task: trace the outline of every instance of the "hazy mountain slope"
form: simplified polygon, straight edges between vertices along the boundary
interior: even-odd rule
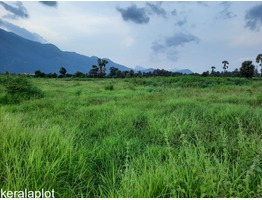
[[[69,73],[75,73],[76,71],[80,71],[87,74],[93,65],[97,65],[97,60],[98,58],[94,56],[90,57],[78,54],[74,52],[68,52],[62,51],[54,45],[50,44],[43,44],[25,39],[13,33],[4,31],[5,30],[0,29],[0,72],[4,72],[6,71],[14,73],[33,73],[37,70],[40,70],[46,73],[53,72],[57,73],[62,66],[66,68]],[[130,70],[130,69],[122,65],[115,63],[108,59],[107,60],[109,61],[107,65],[107,69],[113,66],[118,68],[121,70]]]

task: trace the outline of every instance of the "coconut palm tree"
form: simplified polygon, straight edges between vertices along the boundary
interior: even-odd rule
[[[211,69],[212,69],[211,74],[213,74],[215,69],[217,68],[214,66],[212,66]]]
[[[99,67],[99,71],[100,77],[103,77],[104,73],[105,75],[106,69],[106,64],[108,64],[108,61],[104,59],[100,59],[100,57],[97,62],[98,62]]]
[[[224,60],[223,62],[222,60],[222,63],[224,66],[223,65],[224,73],[228,67],[229,63],[228,61]]]

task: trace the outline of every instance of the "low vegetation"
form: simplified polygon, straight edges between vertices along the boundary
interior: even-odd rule
[[[20,76],[4,75],[6,76],[1,76],[0,79],[1,89],[3,93],[0,97],[0,103],[18,103],[22,100],[24,100],[34,98],[40,98],[44,96],[43,92],[38,88],[34,86],[33,85],[29,80],[24,77]]]
[[[147,77],[169,77],[184,76],[183,72],[174,72],[163,69],[156,69],[146,70],[142,72],[140,71],[135,72],[134,70],[126,71],[128,70],[122,71],[116,67],[112,66],[109,69],[107,74],[106,64],[109,64],[107,60],[99,58],[97,61],[98,65],[93,65],[88,73],[84,74],[85,73],[77,71],[73,74],[68,74],[66,69],[62,66],[59,71],[60,75],[53,73],[46,74],[40,70],[36,70],[33,76],[35,77],[48,78],[63,78],[67,77],[82,78],[131,78],[140,77],[138,78]],[[244,77],[249,78],[262,76],[262,54],[258,54],[256,58],[256,63],[258,63],[261,68],[260,73],[258,72],[258,68],[255,68],[254,64],[252,64],[252,61],[245,61],[242,63],[240,68],[236,68],[232,71],[228,70],[229,66],[229,62],[226,60],[222,61],[223,71],[217,71],[215,66],[211,66],[211,71],[206,71],[201,74],[195,73],[192,75],[200,75],[204,77],[210,76],[211,77]]]
[[[6,95],[12,95],[13,90],[18,94],[30,96],[15,103],[2,103],[0,107],[0,185],[5,190],[20,190],[26,188],[33,190],[55,190],[55,197],[244,197],[262,197],[262,83],[260,79],[200,77],[196,76],[115,79],[65,78],[61,79],[13,78],[17,84],[18,89],[9,82],[2,76],[0,91],[1,98]],[[33,96],[40,94],[41,98],[31,98],[31,88],[39,88]],[[21,90],[21,94],[19,87],[27,87]]]

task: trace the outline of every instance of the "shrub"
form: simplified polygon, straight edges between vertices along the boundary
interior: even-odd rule
[[[2,97],[1,100],[2,103],[17,103],[23,100],[34,98],[42,98],[44,95],[42,91],[38,88],[34,86],[33,85],[27,78],[19,76],[15,76],[7,75],[0,78],[0,83],[4,89],[2,90],[5,92],[5,96]]]
[[[110,90],[110,91],[114,90],[114,85],[110,84],[105,86],[105,90]]]
[[[258,95],[256,98],[256,104],[258,105],[262,105],[262,95]]]

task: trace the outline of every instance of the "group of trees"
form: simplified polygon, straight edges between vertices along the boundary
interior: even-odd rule
[[[110,67],[109,72],[110,73],[106,73],[106,66],[108,63],[108,61],[103,59],[98,59],[97,62],[98,65],[93,65],[89,73],[85,74],[79,71],[73,74],[67,74],[67,70],[62,66],[59,71],[60,74],[53,73],[45,74],[39,70],[35,71],[35,77],[47,77],[51,78],[76,77],[82,78],[86,77],[95,78],[105,78],[103,77],[112,78],[116,78],[139,77],[143,77],[166,76],[180,76],[184,74],[177,72],[173,72],[162,69],[157,69],[153,71],[143,72],[140,71],[136,72],[134,70],[126,71],[122,71],[115,67]],[[211,72],[207,71],[201,74],[203,76],[216,76],[239,77],[243,77],[250,78],[254,76],[259,76],[259,72],[252,63],[252,61],[244,61],[241,66],[239,70],[238,68],[232,71],[228,71],[229,66],[229,62],[225,59],[222,63],[223,71],[216,71],[216,67],[214,66],[211,67]],[[262,76],[262,54],[258,54],[256,58],[256,62],[261,66],[261,71],[260,76]]]
[[[184,74],[177,72],[173,72],[162,69],[157,69],[153,71],[146,72],[142,72],[140,71],[136,72],[133,70],[127,71],[129,70],[122,71],[115,67],[110,67],[109,72],[108,74],[102,71],[102,74],[99,68],[97,66],[93,65],[89,73],[84,74],[84,73],[77,71],[76,73],[72,74],[65,73],[61,73],[61,68],[60,70],[60,74],[52,73],[45,74],[45,73],[40,71],[40,70],[35,71],[34,77],[38,77],[45,78],[43,77],[50,78],[59,78],[68,77],[87,78],[121,78],[140,77],[147,77],[166,76],[180,76]]]
[[[229,66],[229,62],[227,60],[223,60],[225,61],[222,61],[223,67],[224,72],[215,71],[216,67],[214,66],[211,67],[211,72],[207,71],[202,73],[202,76],[230,76],[237,77],[241,76],[243,77],[250,78],[255,76],[259,76],[259,72],[258,71],[252,63],[252,61],[244,61],[241,66],[240,69],[237,68],[233,71],[232,72],[228,71],[227,70]],[[260,65],[261,69],[260,72],[260,76],[262,76],[262,54],[258,54],[256,58],[256,62]]]
[[[72,74],[68,74],[66,69],[63,67],[60,68],[59,73],[61,74],[57,75],[56,73],[52,73],[46,74],[45,73],[40,71],[40,70],[35,71],[34,77],[35,76],[36,77],[61,78],[65,77],[92,78],[105,78],[103,77],[112,78],[118,78],[139,77],[143,77],[164,76],[175,76],[184,75],[181,73],[177,72],[173,72],[162,69],[157,69],[153,71],[143,72],[140,71],[136,72],[133,70],[127,71],[129,70],[122,71],[119,69],[115,67],[110,67],[108,75],[106,72],[106,66],[108,63],[108,61],[103,59],[98,59],[97,64],[98,62],[98,66],[96,65],[92,65],[92,67],[89,73],[84,74],[84,73],[77,71],[76,73]]]
[[[41,70],[36,70],[34,74],[35,77],[39,77],[44,78],[44,77],[51,78],[56,78],[60,77],[59,78],[65,77],[68,75],[66,74],[67,70],[63,67],[61,67],[59,71],[60,75],[55,74],[57,73],[52,73],[44,74],[46,73],[39,71]]]
[[[108,61],[103,59],[101,59],[99,58],[97,62],[98,62],[98,66],[94,65],[92,65],[92,69],[89,72],[89,76],[92,77],[97,78],[97,77],[101,78],[106,76],[106,66],[108,63]],[[79,75],[81,74],[79,73],[78,73]]]

